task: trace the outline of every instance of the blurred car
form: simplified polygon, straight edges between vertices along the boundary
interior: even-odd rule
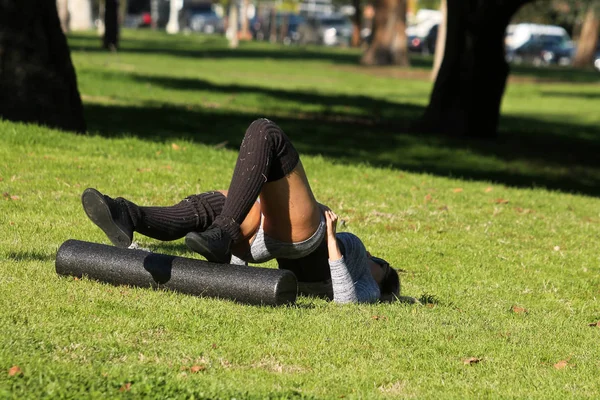
[[[297,28],[304,22],[304,19],[299,15],[291,13],[277,13],[275,19],[277,38],[287,45],[299,42],[300,35]],[[270,37],[271,29],[271,18],[268,14],[264,16],[256,16],[250,20],[250,30],[252,35],[255,40],[266,40]],[[284,34],[281,30],[285,30]]]
[[[181,15],[181,26],[186,29],[196,32],[211,34],[215,33],[222,34],[225,32],[225,26],[223,18],[218,15],[213,9],[212,4],[208,3],[203,5],[192,5],[183,9]]]
[[[152,19],[151,15],[149,11],[144,11],[146,12],[142,12],[135,14],[126,14],[125,19],[123,22],[123,26],[127,28],[141,28],[150,27],[152,24]]]
[[[328,15],[322,15],[307,17],[305,21],[299,25],[298,29],[299,37],[300,44],[317,44],[329,46],[339,45],[348,46],[351,40],[353,29],[353,25],[349,18],[341,14],[332,14]]]
[[[506,54],[507,61],[517,64],[525,63],[537,66],[542,66],[554,64],[561,65],[570,65],[574,52],[574,47],[570,42],[565,40],[563,36],[543,35],[533,37],[533,38],[517,48],[507,49]]]
[[[408,44],[408,50],[412,52],[416,52],[424,54],[434,54],[437,40],[439,24],[434,24],[429,30],[425,36],[420,36],[416,34],[407,34]]]
[[[550,37],[558,41],[562,41],[569,42],[571,39],[565,28],[555,25],[550,25],[526,23],[521,23],[519,24],[511,24],[507,26],[505,37],[505,44],[507,49],[516,49],[537,38]]]

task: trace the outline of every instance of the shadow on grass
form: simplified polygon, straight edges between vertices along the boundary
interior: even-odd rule
[[[142,77],[145,81],[179,90],[204,90],[229,93],[251,92],[267,95],[274,98],[316,105],[326,110],[335,105],[345,105],[360,110],[316,113],[305,112],[264,115],[258,110],[237,111],[167,105],[161,102],[147,102],[138,107],[128,107],[87,104],[85,107],[89,130],[107,136],[134,135],[147,140],[164,141],[180,139],[237,149],[247,127],[255,118],[268,117],[274,120],[286,131],[302,154],[322,155],[348,163],[368,162],[373,165],[473,180],[491,181],[517,187],[539,187],[596,196],[600,196],[600,172],[597,167],[597,156],[600,152],[600,127],[554,122],[518,117],[502,117],[499,138],[488,141],[474,141],[416,133],[410,126],[423,114],[423,107],[407,104],[403,104],[357,95],[332,95],[240,85],[220,85],[199,80],[158,77]]]
[[[46,254],[36,251],[22,251],[18,252],[9,252],[7,255],[7,259],[15,261],[40,261],[47,262],[51,261],[55,259],[55,254]]]
[[[313,60],[327,61],[336,64],[359,65],[361,52],[357,50],[351,50],[335,48],[314,46],[285,46],[261,42],[243,42],[238,49],[228,49],[224,38],[220,36],[203,36],[203,41],[183,40],[173,40],[165,35],[155,34],[151,36],[135,34],[121,39],[119,52],[124,53],[147,54],[159,54],[177,57],[192,58],[231,59],[259,60],[263,59],[308,61]],[[510,65],[511,77],[533,77],[535,81],[600,82],[600,74],[592,69],[584,70],[579,70],[567,67],[553,66],[543,68],[526,65]],[[86,35],[69,34],[69,44],[72,50],[97,53],[106,53],[98,37]],[[431,68],[433,64],[433,56],[409,53],[411,66],[417,68]]]
[[[314,60],[328,61],[339,64],[359,64],[361,54],[332,48],[311,46],[307,47],[293,46],[285,46],[254,42],[244,43],[236,49],[228,49],[225,40],[220,37],[206,37],[206,41],[200,42],[186,41],[176,42],[168,40],[134,39],[125,39],[121,40],[118,52],[123,53],[148,54],[159,54],[177,57],[194,58],[227,59],[265,59],[309,61]],[[94,53],[109,53],[101,45],[100,41],[95,37],[73,34],[69,36],[69,44],[72,50]]]

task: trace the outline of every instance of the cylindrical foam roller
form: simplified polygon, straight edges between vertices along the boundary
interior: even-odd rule
[[[259,305],[281,305],[295,303],[297,295],[297,280],[295,275],[287,270],[212,263],[201,260],[148,252],[143,250],[125,249],[107,245],[70,239],[63,243],[57,253],[55,266],[58,275],[82,276],[116,285],[127,285],[141,287],[163,288],[191,295],[230,299],[243,303]]]

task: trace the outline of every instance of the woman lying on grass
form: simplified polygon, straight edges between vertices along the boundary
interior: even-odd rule
[[[260,118],[250,125],[242,142],[229,190],[208,192],[188,197],[176,205],[165,207],[141,207],[123,198],[113,199],[91,188],[85,190],[82,196],[83,207],[89,218],[104,231],[113,244],[119,247],[130,247],[134,231],[158,240],[175,240],[185,236],[186,245],[213,263],[260,263],[276,259],[280,268],[291,270],[299,280],[299,293],[326,297],[340,303],[359,302],[391,301],[399,296],[400,284],[398,274],[385,260],[371,256],[359,238],[350,233],[336,233],[338,216],[327,207],[316,202],[297,152],[285,133],[272,121]]]

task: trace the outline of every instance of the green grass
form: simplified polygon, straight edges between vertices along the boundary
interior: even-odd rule
[[[600,76],[590,71],[520,69],[506,92],[498,141],[476,142],[410,133],[410,123],[421,115],[432,86],[426,78],[430,59],[414,59],[412,69],[358,67],[358,51],[286,48],[248,42],[233,52],[219,39],[126,31],[119,54],[107,54],[98,50],[99,39],[88,34],[69,38],[89,127],[87,136],[0,120],[0,263],[0,398],[405,398],[600,398],[600,328],[588,325],[600,320],[600,257],[597,249],[600,232],[600,170],[597,155],[600,148]],[[404,294],[422,299],[425,305],[384,304],[342,306],[301,296],[296,306],[277,308],[248,306],[226,301],[58,277],[53,269],[56,250],[68,238],[108,243],[81,210],[80,193],[88,186],[144,204],[171,204],[192,193],[227,187],[245,126],[258,116],[267,116],[282,125],[299,149],[316,196],[339,213],[347,230],[361,236],[368,248],[400,267]],[[154,251],[192,257],[181,241],[162,243],[139,236],[136,241]],[[469,357],[481,359],[478,363],[464,364]],[[8,373],[16,365],[21,373]]]

